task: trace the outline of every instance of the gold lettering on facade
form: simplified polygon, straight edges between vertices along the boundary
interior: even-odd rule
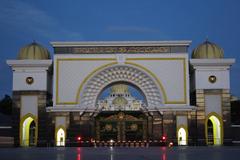
[[[140,47],[142,46],[137,47],[131,46],[126,46],[128,47],[122,46],[124,47],[89,47],[73,48],[73,53],[87,54],[96,53],[165,53],[170,51],[169,47],[150,47],[152,46],[144,47]]]

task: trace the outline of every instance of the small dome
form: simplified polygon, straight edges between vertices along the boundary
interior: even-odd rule
[[[50,55],[48,50],[39,44],[35,42],[32,43],[20,49],[18,56],[18,58],[16,59],[21,60],[29,59],[32,60],[39,60],[50,59]]]
[[[192,58],[199,59],[216,59],[223,58],[224,54],[224,52],[222,48],[215,44],[206,40],[205,42],[201,44],[193,50],[192,54]]]

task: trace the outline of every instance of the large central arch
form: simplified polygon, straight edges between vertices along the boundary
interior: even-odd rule
[[[146,97],[148,110],[149,109],[154,109],[162,105],[163,103],[162,93],[160,89],[160,86],[158,86],[153,77],[146,72],[141,69],[131,65],[127,64],[123,65],[118,64],[103,69],[97,72],[92,76],[90,77],[84,86],[80,93],[80,103],[79,101],[80,106],[86,109],[87,110],[95,110],[96,103],[98,96],[105,87],[112,83],[121,82],[127,82],[136,85],[143,93]]]

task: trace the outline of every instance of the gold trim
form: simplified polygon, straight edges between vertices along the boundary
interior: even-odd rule
[[[23,128],[23,125],[24,121],[28,118],[32,118],[33,120],[33,122],[34,120],[36,125],[35,134],[35,145],[37,145],[38,133],[38,121],[37,116],[32,115],[34,114],[28,113],[26,114],[22,117],[21,116],[20,125],[19,132],[20,132],[19,136],[20,142],[20,146],[24,146],[22,143],[22,137],[23,139],[22,135],[23,137],[22,133],[23,129],[22,131]]]
[[[113,61],[117,59],[115,58],[60,58],[55,61],[57,61],[56,66],[57,73],[56,74],[56,104],[58,105],[62,105],[66,104],[71,105],[76,105],[80,101],[80,97],[79,95],[84,83],[86,83],[86,82],[89,78],[91,76],[96,72],[105,67],[117,64],[117,62],[110,63],[99,67],[94,70],[83,80],[78,89],[75,102],[58,102],[60,101],[59,98],[58,88],[59,84],[59,61],[72,61],[76,60],[89,61]],[[165,104],[186,104],[187,102],[187,97],[186,92],[187,94],[186,87],[186,58],[126,58],[126,61],[129,60],[181,60],[183,61],[184,81],[184,98],[183,100],[175,101],[168,101],[166,93],[163,86],[160,81],[155,74],[146,68],[138,64],[132,62],[125,62],[125,64],[129,64],[134,65],[141,68],[154,77],[163,93],[163,97],[165,102]]]
[[[183,100],[175,101],[169,101],[167,97],[166,93],[163,87],[163,86],[160,81],[155,74],[145,67],[139,64],[134,63],[132,62],[125,62],[125,64],[131,64],[141,68],[151,75],[152,76],[154,77],[163,93],[165,104],[186,104],[187,102],[187,95],[186,95],[187,93],[186,88],[187,90],[186,86],[187,88],[186,82],[187,84],[186,79],[186,58],[126,58],[126,61],[129,60],[182,60],[183,62],[184,79],[184,98]]]
[[[80,93],[84,84],[84,82],[85,84],[87,80],[95,73],[100,70],[109,66],[111,66],[117,64],[117,62],[113,62],[113,63],[106,64],[98,68],[97,68],[94,70],[89,74],[88,75],[88,76],[84,78],[84,79],[80,85],[80,86],[77,93],[76,98],[76,102],[77,104],[80,100]]]
[[[73,105],[78,104],[78,96],[80,92],[79,89],[81,89],[80,87],[78,90],[76,96],[76,101],[74,102],[60,102],[59,97],[59,92],[58,94],[59,88],[58,90],[59,84],[59,61],[116,61],[116,58],[58,58],[60,59],[56,59],[56,73],[57,71],[56,76],[56,104],[59,105],[64,104],[62,105],[66,104]],[[116,64],[117,64],[117,62],[113,62],[113,63],[106,64],[98,68],[91,72],[90,74],[92,74],[92,72],[94,72],[98,69],[104,68],[105,67],[109,65]],[[89,77],[89,75],[88,75],[84,80]],[[84,82],[86,81],[82,81]]]
[[[133,65],[134,66],[138,67],[142,69],[146,72],[150,74],[156,81],[160,88],[162,92],[165,104],[167,102],[168,102],[165,90],[162,84],[161,85],[161,81],[157,78],[155,74],[146,68],[138,64],[131,62],[125,62],[125,64]]]
[[[221,136],[220,134],[221,140],[221,146],[223,143],[223,133],[224,135],[223,128],[224,127],[223,124],[222,117],[218,114],[216,112],[212,112],[208,114],[205,119],[205,133],[206,143],[208,146],[208,127],[207,129],[208,125],[207,124],[208,120],[211,116],[215,116],[219,121],[220,123],[220,125],[221,129],[220,127]]]
[[[162,58],[126,58],[126,61],[130,60],[128,61],[135,60],[184,60],[182,59],[186,60],[185,59],[184,57],[180,58],[166,58],[160,57]]]
[[[111,61],[109,60],[113,61],[117,59],[115,58],[59,58],[56,60],[61,61]]]

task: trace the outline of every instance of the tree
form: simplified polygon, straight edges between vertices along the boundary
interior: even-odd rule
[[[240,100],[235,100],[237,101],[232,101],[231,104],[231,120],[232,124],[236,124],[239,125],[240,123]]]
[[[12,100],[10,96],[9,95],[5,95],[4,97],[0,102],[0,112],[8,115],[11,115],[12,111]]]

